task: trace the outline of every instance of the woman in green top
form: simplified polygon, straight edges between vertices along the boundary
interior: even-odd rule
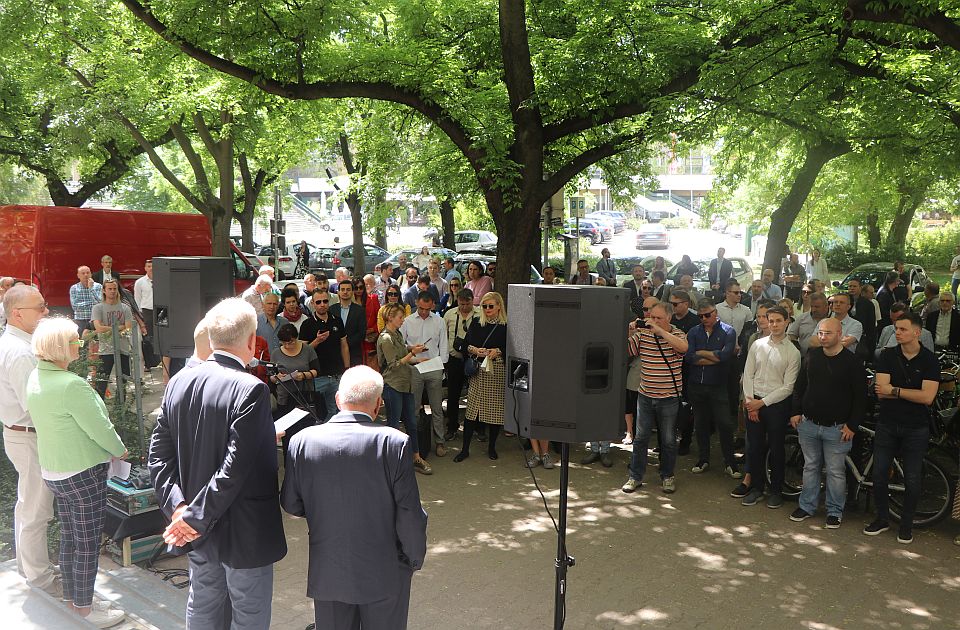
[[[49,318],[41,321],[32,337],[32,349],[39,361],[27,381],[26,403],[37,432],[37,445],[42,477],[55,496],[61,528],[60,562],[64,598],[76,613],[98,627],[108,627],[120,622],[125,616],[120,610],[92,608],[93,590],[98,568],[99,546],[105,518],[108,464],[112,459],[126,456],[126,450],[109,419],[104,402],[84,379],[67,370],[67,366],[79,357],[80,343],[75,323],[65,318]]]
[[[419,452],[417,430],[415,403],[411,388],[411,381],[409,363],[419,353],[424,351],[424,345],[416,345],[408,349],[399,330],[405,318],[405,311],[402,305],[389,302],[384,308],[385,329],[377,339],[377,358],[384,381],[383,397],[386,409],[389,426],[399,429],[401,418],[405,426],[413,454],[415,471],[425,474],[432,474],[432,470],[428,463],[422,459]]]

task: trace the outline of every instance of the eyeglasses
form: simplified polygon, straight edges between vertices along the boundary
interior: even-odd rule
[[[48,302],[44,302],[37,306],[32,306],[16,307],[16,309],[21,310],[34,310],[40,312],[42,312],[48,308]]]
[[[75,345],[79,347],[79,348],[83,348],[85,344],[85,340],[81,339],[75,339],[77,340],[72,340],[68,343],[71,345]]]
[[[652,307],[642,307],[642,311],[646,312],[651,310]]]
[[[400,297],[400,293],[394,292],[389,292],[385,294],[388,297]]]
[[[700,313],[699,316],[700,319],[709,319],[717,312],[714,310],[706,313]]]
[[[481,307],[484,310],[490,310],[494,309],[498,305],[494,304],[482,304]]]
[[[651,291],[652,289],[652,287],[647,285],[641,285],[641,290],[647,291]]]
[[[313,301],[315,302],[313,303],[317,305],[324,304],[329,304],[329,299],[321,299]]]

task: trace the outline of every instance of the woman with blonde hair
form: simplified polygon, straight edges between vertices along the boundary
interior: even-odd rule
[[[478,362],[479,368],[469,379],[466,415],[465,419],[463,445],[460,453],[454,458],[454,462],[461,462],[468,457],[471,440],[480,423],[488,424],[488,457],[493,460],[497,460],[496,441],[500,428],[504,422],[504,392],[506,377],[504,358],[506,347],[506,331],[507,317],[503,299],[499,293],[491,291],[484,294],[480,301],[481,314],[479,320],[472,323],[465,338],[468,354]]]
[[[421,457],[418,443],[416,407],[411,385],[411,376],[409,366],[415,357],[425,349],[423,345],[416,345],[408,348],[399,329],[406,316],[403,304],[389,303],[382,308],[385,324],[385,328],[378,338],[376,346],[378,365],[384,381],[384,386],[382,395],[386,409],[388,426],[399,429],[401,420],[405,426],[414,460],[414,469],[423,474],[432,474],[432,470],[428,463]]]
[[[27,381],[26,405],[36,430],[38,457],[44,482],[54,495],[61,527],[60,562],[64,598],[74,612],[97,627],[106,628],[118,623],[125,617],[122,611],[108,608],[93,607],[94,584],[97,577],[100,541],[105,521],[108,467],[111,459],[126,456],[126,449],[111,423],[104,402],[84,379],[67,369],[69,364],[78,359],[81,345],[76,324],[67,318],[47,318],[39,323],[32,337],[32,349],[39,362]]]
[[[402,292],[400,287],[396,285],[391,285],[384,293],[386,302],[379,310],[377,316],[377,324],[378,332],[382,333],[386,325],[385,315],[387,307],[393,304],[401,306],[404,310],[404,315],[407,316],[411,314],[411,309],[409,305],[400,303]]]

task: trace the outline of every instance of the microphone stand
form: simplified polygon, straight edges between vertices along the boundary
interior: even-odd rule
[[[566,528],[570,450],[569,443],[563,442],[561,446],[561,457],[558,534],[557,555],[555,560],[556,574],[555,587],[554,630],[562,630],[565,622],[565,613],[566,583],[567,569],[575,565],[575,559],[567,554],[566,543]]]

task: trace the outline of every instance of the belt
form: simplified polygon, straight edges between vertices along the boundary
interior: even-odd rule
[[[14,431],[33,433],[36,433],[36,429],[33,427],[24,426],[20,425],[3,425],[7,428]]]
[[[846,424],[842,421],[826,420],[819,420],[807,417],[807,419],[819,426],[827,427],[831,427],[836,426],[842,424]]]

